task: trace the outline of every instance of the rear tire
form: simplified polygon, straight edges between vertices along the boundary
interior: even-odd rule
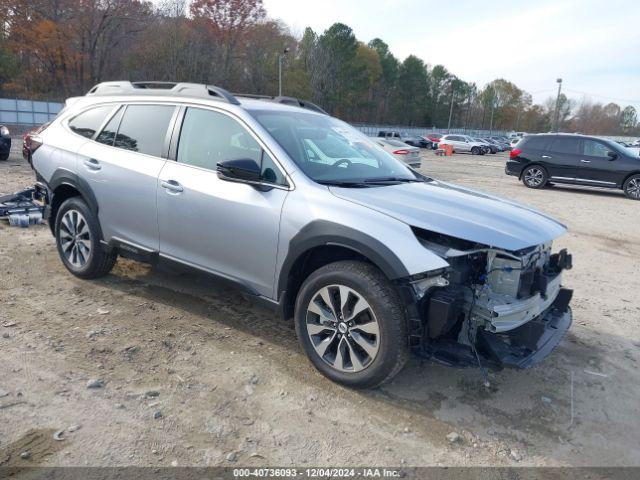
[[[0,161],[4,161],[8,160],[10,153],[11,152],[6,152],[8,153],[4,153],[0,154]]]
[[[640,175],[636,174],[637,175],[633,175],[626,180],[623,187],[624,192],[627,197],[633,200],[640,200]]]
[[[532,165],[525,168],[522,173],[522,180],[525,186],[535,189],[539,189],[545,187],[548,181],[548,175],[546,171],[542,166],[538,165]]]
[[[305,280],[297,296],[294,318],[297,336],[306,354],[317,370],[332,381],[354,388],[373,388],[391,380],[404,366],[409,356],[404,306],[396,289],[386,277],[374,266],[361,261],[340,261],[319,268]]]
[[[109,273],[117,261],[117,253],[105,251],[100,243],[101,237],[100,229],[97,218],[84,201],[79,197],[72,197],[63,202],[57,213],[55,223],[55,235],[58,252],[63,263],[72,274],[82,279],[93,279],[101,277]]]

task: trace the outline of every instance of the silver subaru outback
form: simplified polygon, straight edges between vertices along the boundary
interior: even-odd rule
[[[295,323],[298,339],[315,368],[332,380],[356,388],[374,387],[391,379],[401,370],[411,353],[451,365],[525,368],[542,360],[557,345],[571,324],[571,291],[560,286],[562,271],[571,267],[571,255],[564,250],[552,254],[552,241],[566,231],[564,226],[542,214],[511,202],[432,179],[404,165],[366,136],[311,103],[289,97],[268,98],[233,95],[218,87],[186,83],[109,82],[96,85],[86,96],[69,99],[61,115],[32,139],[31,154],[38,179],[48,190],[46,214],[63,264],[74,276],[90,279],[108,274],[120,256],[156,264],[166,262],[227,279]]]

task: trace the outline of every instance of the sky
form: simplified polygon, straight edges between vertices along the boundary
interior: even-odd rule
[[[351,27],[359,40],[366,42],[377,37],[384,39],[396,57],[403,59],[412,53],[431,65],[440,64],[465,81],[474,82],[480,87],[496,78],[505,78],[531,94],[535,102],[541,103],[557,93],[557,78],[563,78],[562,91],[579,102],[586,96],[595,102],[607,103],[612,101],[624,106],[630,104],[640,111],[640,2],[636,0],[554,0],[517,1],[497,0],[473,1],[389,0],[263,0],[269,17],[283,20],[296,35],[302,35],[305,27],[310,26],[317,33],[321,33],[335,22],[342,22]]]
[[[307,25],[320,34],[335,22],[342,22],[351,27],[359,40],[366,42],[377,37],[385,41],[395,56],[402,60],[412,53],[431,65],[441,64],[464,81],[474,82],[480,87],[497,78],[505,78],[532,95],[534,102],[541,103],[557,94],[556,78],[563,78],[562,89],[565,94],[578,102],[584,99],[602,103],[615,102],[622,106],[633,105],[640,113],[640,0],[419,0],[262,0],[269,17],[282,20],[300,38]],[[150,0],[157,5],[163,0]]]

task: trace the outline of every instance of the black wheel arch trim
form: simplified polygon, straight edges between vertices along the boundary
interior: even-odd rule
[[[91,212],[98,218],[98,203],[91,187],[88,182],[71,171],[66,169],[59,168],[53,174],[49,182],[45,182],[50,194],[50,202],[46,210],[50,228],[53,235],[55,236],[55,218],[49,218],[53,212],[52,210],[55,200],[55,190],[62,186],[68,186],[76,190],[87,204]],[[98,221],[98,227],[100,234],[100,238],[102,238],[102,231]]]
[[[362,255],[370,260],[375,265],[391,280],[395,280],[408,277],[410,274],[403,263],[388,247],[378,240],[358,230],[337,223],[319,220],[310,223],[300,230],[290,241],[288,252],[278,275],[277,292],[278,298],[282,299],[287,287],[293,266],[304,254],[317,247],[328,246],[337,246],[344,247]]]
[[[84,199],[93,213],[97,215],[98,211],[98,203],[91,187],[87,181],[69,170],[63,169],[57,169],[52,176],[50,181],[48,182],[48,186],[52,194],[52,202],[55,195],[55,190],[63,185],[67,185],[78,191]]]

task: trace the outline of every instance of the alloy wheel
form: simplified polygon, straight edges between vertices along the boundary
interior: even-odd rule
[[[526,184],[530,186],[537,187],[543,183],[544,179],[544,172],[538,168],[534,167],[527,170],[524,175],[524,179]]]
[[[377,356],[380,346],[380,326],[370,305],[361,295],[352,288],[342,285],[330,285],[320,289],[313,295],[306,312],[306,330],[313,347],[322,360],[333,368],[341,372],[352,373],[358,372],[368,367]]]
[[[63,254],[68,262],[75,268],[82,268],[87,262],[91,254],[91,234],[86,220],[80,212],[72,209],[66,212],[62,217],[59,229],[60,244]]]
[[[634,178],[628,182],[626,189],[626,193],[631,197],[635,199],[640,199],[640,178]]]

